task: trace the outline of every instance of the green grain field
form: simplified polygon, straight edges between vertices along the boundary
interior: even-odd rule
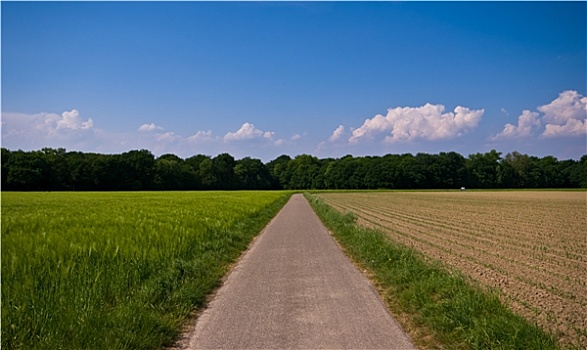
[[[33,193],[2,193],[1,269],[2,273],[2,332],[1,349],[149,349],[170,345],[181,330],[182,324],[193,310],[202,306],[207,295],[215,288],[232,263],[285,203],[289,197],[289,192],[251,192]]]

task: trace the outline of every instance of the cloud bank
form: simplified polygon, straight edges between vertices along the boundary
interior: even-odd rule
[[[549,104],[538,107],[538,110],[544,114],[543,121],[546,122],[544,131],[541,136],[546,137],[569,136],[583,135],[587,133],[587,97],[584,97],[576,91],[569,90],[561,93],[558,98],[554,100]]]
[[[587,97],[583,96],[576,91],[568,90],[558,94],[560,96],[548,104],[537,107],[537,110],[543,114],[540,119],[540,113],[526,110],[518,117],[518,126],[507,123],[504,127],[503,131],[491,138],[493,140],[510,139],[520,137],[529,137],[534,135],[541,125],[544,125],[544,129],[540,135],[541,138],[569,137],[583,135],[587,135]]]
[[[493,137],[492,140],[496,140],[513,138],[520,137],[526,137],[532,135],[535,130],[540,127],[541,123],[539,119],[538,120],[539,113],[535,112],[532,112],[528,110],[524,110],[522,114],[518,118],[518,123],[519,124],[515,125],[508,123],[504,126],[504,130],[499,134]]]
[[[345,132],[345,129],[343,125],[339,125],[333,132],[331,136],[329,137],[328,141],[331,142],[335,142],[341,138]]]
[[[3,136],[9,137],[17,135],[42,138],[77,133],[83,133],[92,129],[94,124],[90,117],[85,121],[81,118],[78,109],[73,109],[70,111],[66,111],[61,114],[51,113],[24,114],[20,113],[2,113]]]
[[[251,123],[245,122],[238,131],[234,132],[228,132],[224,137],[224,141],[237,141],[259,139],[263,139],[272,140],[275,134],[276,133],[267,131],[265,132],[258,129]]]
[[[78,110],[72,109],[71,111],[62,113],[61,117],[54,114],[47,114],[46,117],[45,124],[49,129],[53,127],[56,129],[84,130],[87,130],[93,127],[93,120],[90,118],[85,122],[80,118]]]
[[[142,132],[149,132],[157,130],[163,130],[163,128],[153,123],[149,123],[151,124],[144,124],[139,127],[138,130]]]
[[[186,139],[190,142],[195,143],[202,143],[206,142],[211,141],[214,139],[212,135],[212,131],[210,130],[206,130],[208,131],[199,131],[195,134],[191,136]]]
[[[93,119],[83,116],[76,108],[60,113],[44,113],[30,114],[2,112],[2,146],[12,149],[40,149],[44,147],[61,147],[69,149],[111,153],[144,148],[152,150],[155,154],[172,153],[187,155],[201,153],[227,152],[237,154],[246,154],[288,152],[292,154],[312,152],[311,149],[326,156],[354,153],[375,154],[389,151],[392,146],[394,152],[418,152],[423,149],[427,151],[436,149],[439,141],[457,138],[476,129],[485,113],[484,109],[477,110],[459,106],[448,112],[443,104],[427,104],[417,107],[397,107],[388,109],[386,114],[379,114],[367,119],[357,127],[350,127],[340,124],[329,134],[323,134],[318,141],[306,133],[278,137],[277,132],[258,129],[253,123],[245,122],[231,131],[214,134],[212,130],[199,130],[189,136],[169,130],[151,122],[133,126],[128,130],[102,130],[95,127]],[[555,148],[566,157],[576,157],[585,153],[585,141],[579,137],[587,135],[587,98],[572,90],[566,90],[549,103],[525,110],[514,119],[504,125],[502,131],[483,141],[499,141],[502,147],[513,148],[524,147],[534,150],[544,149],[546,153]],[[467,151],[479,150],[480,144],[462,146]],[[502,109],[509,119],[509,113]],[[448,142],[442,147],[450,147]]]
[[[352,144],[356,144],[366,139],[372,139],[384,135],[384,143],[391,143],[421,139],[433,141],[438,140],[455,138],[476,127],[484,113],[484,110],[473,110],[458,105],[453,112],[445,112],[445,106],[428,103],[420,107],[400,107],[389,109],[386,116],[379,114],[370,119],[366,119],[362,126],[352,131],[352,136],[347,140]],[[331,137],[336,137],[334,133]]]

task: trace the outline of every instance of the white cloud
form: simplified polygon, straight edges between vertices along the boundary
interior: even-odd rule
[[[70,111],[66,111],[61,114],[53,113],[41,113],[31,114],[2,112],[2,146],[12,149],[23,149],[27,150],[38,149],[45,147],[66,147],[79,149],[85,147],[94,143],[96,131],[92,118],[83,121],[78,110],[73,109]]]
[[[518,137],[525,137],[532,136],[537,129],[544,124],[544,129],[540,136],[546,138],[583,135],[587,134],[587,98],[575,91],[571,90],[567,90],[559,94],[559,97],[554,100],[550,103],[536,108],[544,114],[540,117],[540,113],[526,110],[519,116],[517,126],[510,123],[506,124],[502,132],[491,138],[491,140],[510,139]]]
[[[56,129],[64,129],[79,130],[77,129],[85,130],[89,129],[93,127],[93,121],[90,117],[87,121],[83,122],[79,116],[79,112],[75,109],[73,109],[69,112],[63,112],[60,119],[59,117],[56,121]]]
[[[224,141],[237,141],[246,140],[259,139],[266,138],[264,139],[272,140],[275,134],[275,133],[269,131],[265,132],[258,129],[251,123],[245,122],[238,131],[234,132],[228,132],[224,137]]]
[[[503,131],[492,138],[492,140],[496,140],[510,138],[531,136],[536,129],[540,127],[541,124],[539,118],[538,120],[539,113],[535,112],[532,112],[528,110],[524,110],[522,114],[518,118],[518,126],[508,123],[506,124]]]
[[[334,142],[340,139],[343,135],[345,131],[345,129],[343,125],[339,125],[333,132],[331,136],[329,137],[328,141],[330,142]]]
[[[550,124],[546,124],[545,129],[541,136],[546,138],[550,137],[569,136],[576,136],[583,135],[587,134],[587,123],[584,119],[583,121],[576,119],[568,119],[564,125]]]
[[[389,109],[386,116],[378,115],[370,119],[366,119],[362,126],[352,131],[352,135],[349,139],[349,143],[358,143],[361,139],[368,138],[372,138],[381,134],[386,135],[385,142],[392,143],[405,140],[410,141],[417,139],[433,140],[448,139],[456,137],[461,135],[467,131],[476,127],[481,118],[484,113],[484,109],[478,110],[472,110],[465,107],[457,106],[453,112],[444,113],[445,107],[442,105],[433,105],[429,103],[420,107],[400,107]]]
[[[93,128],[93,120],[89,117],[85,122],[81,119],[78,110],[73,109],[70,111],[66,111],[59,115],[55,113],[41,113],[33,114],[11,113],[2,113],[3,129],[3,134],[10,135],[29,135],[32,137],[42,137],[57,136],[61,134],[68,134],[72,131],[84,132]]]
[[[297,134],[294,134],[288,138],[280,138],[276,140],[271,139],[272,143],[272,145],[277,146],[292,146],[298,144],[297,140],[298,141],[305,137],[306,134],[302,135],[295,133]],[[275,134],[276,133],[272,133],[272,138]]]
[[[295,141],[300,140],[303,136],[299,134],[295,134],[291,136],[290,139],[291,141]]]
[[[144,124],[139,127],[138,130],[142,132],[149,132],[157,130],[163,130],[163,128],[154,124],[155,123],[151,123],[149,124]]]
[[[200,143],[213,140],[212,131],[210,130],[206,130],[208,131],[199,131],[195,134],[189,137],[188,136],[188,141],[195,143]]]
[[[587,97],[583,96],[576,91],[568,90],[559,94],[559,97],[548,104],[538,107],[538,110],[544,114],[543,120],[545,123],[545,129],[541,136],[544,137],[573,136],[587,134]]]
[[[182,138],[181,136],[176,134],[173,132],[164,132],[166,133],[158,134],[156,136],[157,141],[168,142],[172,142],[181,140]]]
[[[14,113],[6,112],[2,112],[2,132],[3,136],[8,133],[12,134],[16,134],[29,133],[35,130],[38,131],[42,131],[44,129],[45,117],[46,113],[30,114]]]
[[[46,132],[49,134],[54,134],[58,132],[58,130],[90,130],[93,126],[93,120],[90,118],[85,122],[80,118],[78,110],[73,109],[70,111],[65,111],[60,115],[53,113],[43,113],[35,115],[37,120],[35,122],[35,129]]]

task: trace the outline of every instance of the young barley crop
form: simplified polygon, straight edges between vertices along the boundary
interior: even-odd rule
[[[193,309],[201,304],[231,263],[285,202],[289,194],[281,192],[236,192],[168,193],[2,193],[2,349],[32,348],[39,349],[140,349],[157,348],[172,341],[178,332],[182,322]]]

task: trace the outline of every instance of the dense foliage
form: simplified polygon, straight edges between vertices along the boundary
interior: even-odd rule
[[[184,159],[172,154],[166,154],[156,158],[149,150],[135,150],[120,154],[111,155],[76,152],[68,152],[64,149],[45,148],[39,151],[11,151],[2,147],[2,189],[31,191],[50,190],[98,191],[135,190],[198,190],[277,189],[435,189],[468,187],[477,188],[587,188],[587,154],[579,160],[559,160],[551,156],[541,158],[513,152],[504,156],[495,150],[485,153],[470,154],[467,158],[455,152],[442,152],[436,155],[423,153],[395,155],[355,157],[350,155],[337,159],[330,158],[322,159],[304,154],[293,158],[283,155],[265,164],[261,160],[248,157],[238,160],[226,153],[212,157],[205,155],[197,155]]]

